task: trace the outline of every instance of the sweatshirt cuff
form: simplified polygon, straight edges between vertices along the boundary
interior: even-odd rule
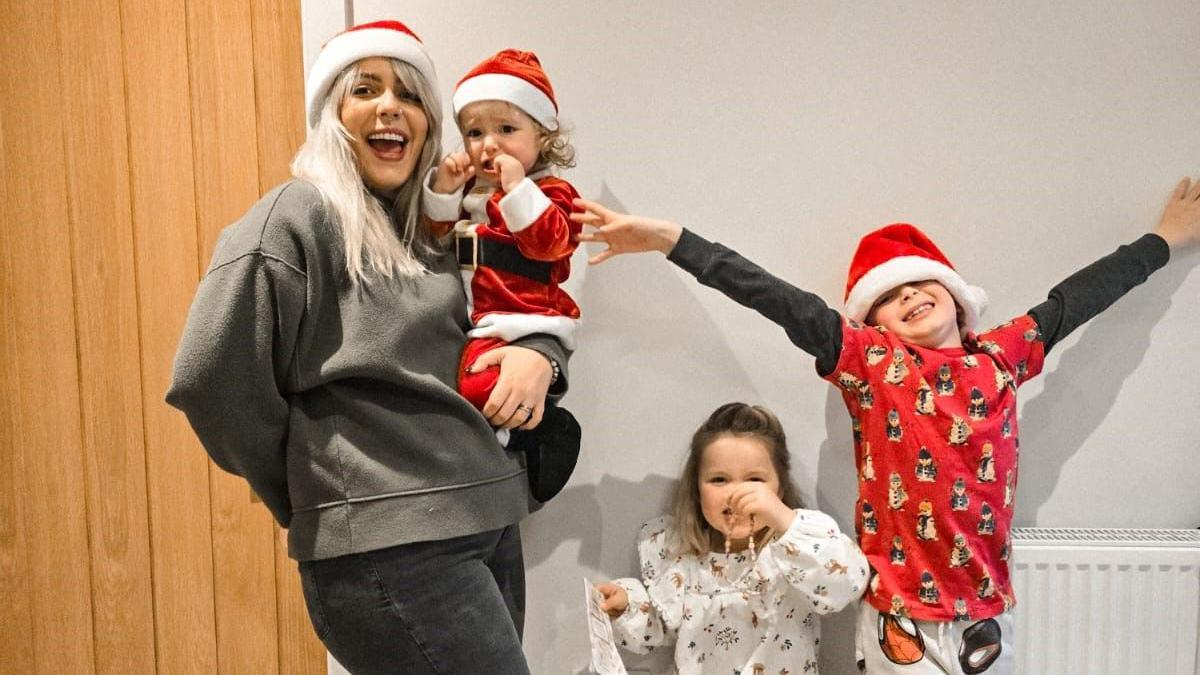
[[[699,279],[711,262],[713,244],[706,239],[684,227],[679,240],[666,258]]]
[[[516,233],[527,228],[543,214],[553,203],[530,178],[526,177],[510,192],[500,199],[499,208],[505,220],[505,225],[510,232]]]
[[[422,186],[422,203],[425,215],[434,221],[458,221],[461,210],[462,196],[462,185],[453,193],[446,194],[434,192],[431,187],[436,177],[437,167],[433,167],[428,172]]]
[[[1150,265],[1152,269],[1156,270],[1166,265],[1170,259],[1170,247],[1162,237],[1153,233],[1147,233],[1129,245],[1132,249]]]

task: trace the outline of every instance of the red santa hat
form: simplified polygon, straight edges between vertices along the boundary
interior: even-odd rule
[[[949,291],[962,311],[960,328],[963,333],[974,331],[987,304],[987,295],[981,288],[968,285],[937,246],[917,227],[905,223],[897,223],[883,227],[864,236],[861,240],[851,262],[845,293],[845,316],[862,322],[880,296],[901,284],[927,280],[937,280]]]
[[[548,130],[558,129],[557,106],[551,84],[536,55],[532,52],[506,48],[477,65],[458,82],[452,100],[455,117],[470,103],[490,100],[505,101],[519,108]]]
[[[337,77],[345,68],[362,59],[373,57],[393,58],[413,66],[436,93],[436,75],[433,63],[418,36],[400,21],[386,20],[356,25],[336,35],[325,44],[309,72],[306,84],[306,105],[309,127],[315,126],[329,90]]]

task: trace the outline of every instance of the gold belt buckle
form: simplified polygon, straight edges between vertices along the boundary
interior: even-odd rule
[[[479,241],[473,225],[464,219],[455,224],[456,254],[460,270],[468,270],[473,271],[478,268],[479,256]]]

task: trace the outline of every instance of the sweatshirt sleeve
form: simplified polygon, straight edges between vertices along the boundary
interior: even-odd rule
[[[730,249],[708,241],[685,228],[679,241],[668,256],[669,260],[696,277],[701,284],[714,288],[740,304],[756,311],[785,330],[793,344],[816,357],[818,373],[830,373],[838,362],[842,345],[842,316],[814,294],[802,290],[777,277]]]
[[[862,595],[868,579],[868,562],[858,546],[842,532],[831,517],[818,511],[797,508],[795,518],[787,531],[778,539],[770,544],[773,553],[772,560],[779,568],[779,572],[795,591],[804,596],[819,614],[829,614],[840,610]]]
[[[1051,289],[1047,300],[1028,311],[1036,320],[1047,354],[1053,346],[1079,327],[1105,310],[1129,291],[1146,280],[1151,274],[1169,261],[1169,247],[1161,237],[1149,232],[1130,244],[1120,246],[1115,252],[1103,257],[1071,275]]]
[[[183,412],[208,453],[220,468],[245,478],[281,525],[286,527],[292,517],[286,475],[286,448],[289,414],[284,385],[294,353],[299,323],[305,307],[307,278],[300,269],[260,251],[250,252],[213,267],[199,284],[174,363],[172,382],[165,400]]]

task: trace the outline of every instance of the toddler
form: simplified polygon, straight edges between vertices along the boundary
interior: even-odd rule
[[[568,278],[579,226],[568,219],[577,192],[569,183],[551,174],[551,167],[569,168],[574,165],[574,151],[560,129],[553,89],[535,54],[508,48],[481,62],[460,80],[453,96],[453,112],[463,137],[464,151],[448,154],[426,179],[422,203],[437,236],[454,234],[473,327],[462,357],[459,389],[481,411],[496,385],[498,368],[467,369],[482,354],[521,337],[537,333],[555,335],[569,351],[574,349],[580,308],[559,285]],[[578,425],[568,412],[548,402],[543,410],[517,405],[527,416],[526,424],[508,440],[504,429],[497,433],[510,449],[526,451],[532,494],[545,502],[562,488],[574,467],[578,451]]]
[[[693,435],[690,452],[675,494],[672,513],[644,524],[638,542],[642,579],[626,578],[596,586],[605,598],[602,606],[614,620],[614,632],[622,647],[640,653],[674,642],[675,669],[683,675],[702,673],[817,673],[818,615],[838,611],[860,596],[867,580],[867,563],[862,553],[827,514],[802,508],[790,475],[790,460],[784,433],[778,419],[765,408],[731,402],[718,408]]]

